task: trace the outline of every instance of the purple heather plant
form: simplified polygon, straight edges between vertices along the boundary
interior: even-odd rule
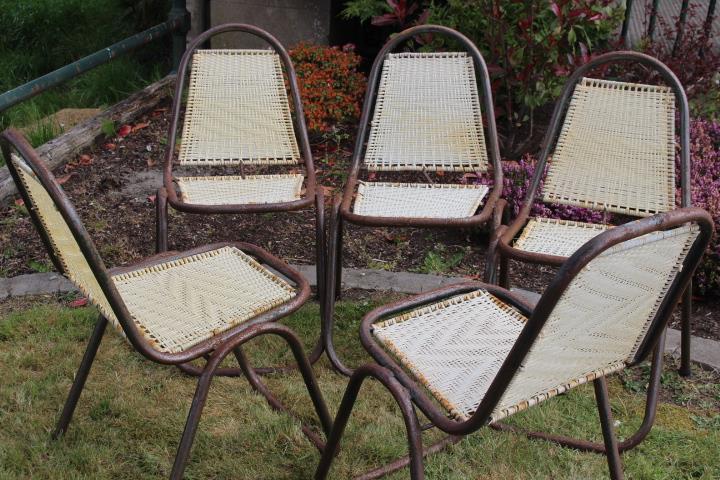
[[[720,239],[717,232],[720,227],[720,122],[698,118],[691,121],[690,127],[691,149],[691,199],[692,205],[707,210],[712,216],[716,229],[715,233],[706,251],[705,256],[694,277],[694,284],[700,294],[720,296]],[[679,175],[679,153],[676,158],[677,171]],[[679,189],[676,193],[679,205]],[[679,186],[679,177],[677,181]]]

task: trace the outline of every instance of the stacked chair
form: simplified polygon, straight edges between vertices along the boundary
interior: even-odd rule
[[[333,305],[341,286],[342,241],[345,222],[366,226],[380,227],[397,226],[428,228],[471,228],[489,224],[493,219],[493,212],[502,190],[502,174],[489,75],[484,59],[474,44],[457,31],[441,26],[426,25],[411,28],[393,37],[378,54],[371,70],[350,171],[343,195],[335,202],[329,241],[328,272],[324,334],[326,350],[336,369],[345,374],[351,373],[333,349],[332,333]],[[427,53],[392,52],[420,35],[442,35],[460,45],[462,51]],[[432,182],[429,175],[438,172],[475,172],[479,177],[492,173],[492,190],[485,185],[469,185]],[[423,183],[360,180],[364,171],[378,175],[394,172],[414,172],[427,178]]]
[[[501,225],[506,203],[500,197],[503,181],[487,65],[471,41],[452,29],[431,25],[411,28],[393,37],[382,49],[372,66],[349,177],[342,197],[336,199],[326,251],[322,193],[317,184],[297,84],[289,55],[275,38],[256,27],[230,23],[209,30],[193,40],[179,67],[164,169],[164,183],[157,196],[157,254],[127,267],[107,269],[63,190],[22,135],[11,128],[0,135],[3,156],[55,267],[76,285],[100,313],[53,436],[66,432],[108,323],[118,330],[139,353],[154,362],[176,366],[200,377],[170,477],[182,478],[212,379],[218,375],[244,376],[272,407],[290,413],[268,389],[241,347],[260,335],[279,335],[291,350],[320,422],[301,429],[322,454],[315,478],[326,479],[364,380],[374,378],[390,392],[404,418],[410,455],[361,476],[365,479],[378,478],[409,465],[412,480],[424,479],[423,458],[484,427],[519,431],[500,421],[583,384],[593,383],[604,442],[595,443],[538,432],[525,433],[580,450],[606,454],[611,478],[623,478],[620,453],[641,443],[654,421],[661,372],[665,327],[683,294],[684,326],[688,327],[690,280],[713,233],[713,219],[702,209],[675,208],[675,104],[680,104],[681,207],[689,206],[688,104],[678,79],[659,61],[639,53],[619,52],[598,57],[573,73],[556,107],[530,189],[520,214],[510,225]],[[377,308],[364,317],[359,339],[373,361],[353,371],[343,364],[333,346],[333,309],[340,288],[343,222],[375,227],[472,228],[490,224],[493,231],[486,266],[486,283],[465,282]],[[168,206],[185,213],[230,214],[315,209],[318,292],[322,307],[321,338],[308,358],[297,336],[279,321],[299,309],[310,297],[310,286],[300,273],[258,246],[241,242],[211,244],[183,252],[168,252]],[[606,376],[638,364],[653,352],[653,364],[643,424],[634,435],[618,443],[609,404]],[[643,218],[615,227],[529,217],[548,163],[549,169],[541,200]],[[508,259],[560,266],[558,272],[535,306],[508,290]],[[311,368],[325,350],[333,367],[351,378],[333,423]],[[634,61],[656,70],[670,87],[624,83],[585,77],[593,69],[620,61]],[[216,34],[244,31],[269,43],[271,50],[200,49]],[[461,51],[428,53],[395,52],[406,43],[427,34],[447,36]],[[239,175],[172,175],[186,81],[189,85],[177,162],[185,168],[238,167]],[[441,182],[439,172],[473,172],[492,186]],[[421,432],[436,427],[448,435],[439,442],[423,449]],[[240,368],[219,367],[231,353]],[[373,179],[402,173],[402,181]],[[413,172],[428,181],[407,182]],[[417,409],[430,421],[421,426]],[[291,110],[285,80],[293,101]]]

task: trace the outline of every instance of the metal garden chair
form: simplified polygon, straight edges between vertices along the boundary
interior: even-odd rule
[[[287,52],[277,39],[258,27],[242,24],[226,24],[211,28],[194,39],[183,56],[179,66],[164,162],[163,186],[157,193],[157,252],[167,251],[168,245],[168,205],[179,212],[199,214],[236,214],[293,211],[314,206],[316,217],[316,260],[319,297],[324,293],[325,253],[324,204],[322,190],[316,188],[316,180],[303,109],[293,65]],[[213,36],[229,32],[240,32],[256,36],[272,48],[264,50],[240,49],[202,49]],[[178,176],[173,174],[178,131],[186,84],[187,96],[177,161],[184,169],[194,169],[195,173]],[[213,173],[212,167],[237,167],[239,174],[229,175]],[[322,344],[319,340],[310,358],[313,363],[322,355]],[[221,369],[221,374],[238,375],[237,369]],[[292,98],[293,115],[288,100],[285,78]],[[195,368],[183,367],[189,373],[199,373]],[[304,166],[305,173],[297,172]]]
[[[53,436],[57,437],[66,432],[108,322],[121,333],[137,351],[150,360],[161,364],[180,365],[196,359],[205,360],[170,477],[177,480],[182,476],[212,379],[223,359],[232,352],[253,388],[264,395],[273,408],[286,410],[260,380],[244,355],[242,345],[255,337],[268,334],[277,335],[286,341],[293,353],[325,432],[329,431],[331,420],[299,339],[289,328],[275,322],[299,308],[309,297],[310,287],[301,274],[260,248],[246,243],[215,244],[184,252],[168,252],[150,257],[132,266],[107,270],[73,207],[57,182],[21,134],[13,129],[0,134],[0,147],[22,198],[56,268],[75,284],[98,310],[100,314]],[[320,448],[324,445],[319,436],[307,426],[303,426],[304,433]]]
[[[679,202],[682,207],[691,206],[688,102],[682,85],[669,68],[655,58],[636,52],[613,52],[598,57],[577,69],[570,77],[556,105],[530,187],[519,214],[510,224],[499,228],[489,250],[485,280],[495,282],[496,253],[500,259],[499,284],[509,289],[508,270],[510,260],[559,266],[582,244],[612,226],[530,217],[535,200],[581,207],[633,217],[647,216],[676,209],[675,152],[676,103],[678,108],[680,168],[681,184]],[[599,67],[607,67],[622,62],[639,64],[657,73],[667,86],[646,85],[590,78],[585,76]],[[690,376],[690,344],[691,284],[682,301],[682,354],[680,374]],[[549,164],[541,196],[539,189],[548,160]],[[499,215],[506,204],[503,199],[497,203]]]
[[[325,315],[326,322],[332,322],[334,296],[340,290],[343,225],[345,221],[364,226],[406,226],[426,228],[469,228],[486,224],[491,220],[495,204],[501,193],[502,175],[489,76],[485,61],[475,45],[459,32],[442,26],[427,25],[408,29],[389,40],[375,59],[370,75],[350,172],[342,197],[335,205],[330,237],[326,302],[328,311]],[[460,45],[462,51],[425,53],[391,53],[413,38],[427,34],[442,35]],[[494,184],[491,192],[487,185],[469,185],[446,183],[433,183],[428,174],[437,172],[474,172],[479,176],[492,172]],[[413,172],[425,174],[426,180],[421,183],[413,183],[361,180],[361,169],[381,175],[390,172]],[[343,373],[350,374],[332,349],[332,325],[325,326],[325,345],[335,367]]]
[[[359,367],[351,377],[316,474],[318,480],[326,477],[363,381],[369,377],[377,379],[390,391],[403,413],[408,439],[410,456],[362,476],[366,479],[376,478],[409,464],[412,479],[424,479],[421,429],[415,409],[419,408],[432,425],[451,435],[424,452],[433,452],[488,424],[499,429],[510,428],[496,422],[582,384],[593,382],[605,445],[582,442],[571,444],[574,448],[605,452],[612,478],[623,478],[619,449],[631,448],[625,443],[619,445],[614,434],[605,376],[641,362],[660,342],[673,309],[687,286],[714,230],[711,216],[699,208],[674,210],[607,230],[578,248],[562,266],[534,309],[505,288],[473,282],[449,287],[375,309],[363,318],[360,333],[362,344],[377,363]],[[533,436],[566,443],[560,438],[531,432]]]

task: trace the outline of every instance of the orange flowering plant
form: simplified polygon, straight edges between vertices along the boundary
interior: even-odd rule
[[[341,48],[300,43],[289,52],[294,64],[309,131],[315,133],[326,133],[336,126],[356,121],[360,114],[361,104],[367,82],[366,76],[357,69],[362,58],[355,53],[353,45],[347,45]]]

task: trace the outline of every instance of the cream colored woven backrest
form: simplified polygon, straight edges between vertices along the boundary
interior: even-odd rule
[[[369,170],[415,170],[486,171],[488,162],[473,60],[465,52],[450,53],[406,53],[390,54],[384,60],[364,163]]]
[[[683,226],[664,232],[655,232],[618,244],[592,260],[573,280],[561,297],[493,414],[495,420],[528,407],[582,383],[623,368],[633,357],[648,330],[649,326],[699,232],[698,226]]]
[[[543,189],[543,201],[579,206],[636,216],[646,216],[675,209],[675,96],[669,87],[637,84],[583,78],[575,88],[555,150],[551,160]]]
[[[67,278],[72,281],[91,302],[98,307],[104,316],[113,323],[116,328],[120,329],[119,324],[107,299],[70,229],[50,196],[28,165],[21,159],[13,153],[11,160],[30,199],[34,210],[39,218],[46,233],[51,242],[55,255],[62,264]]]
[[[277,53],[267,50],[198,50],[193,54],[183,130],[179,155],[179,163],[188,165],[275,164],[294,164],[301,160],[294,132],[280,58]]]

